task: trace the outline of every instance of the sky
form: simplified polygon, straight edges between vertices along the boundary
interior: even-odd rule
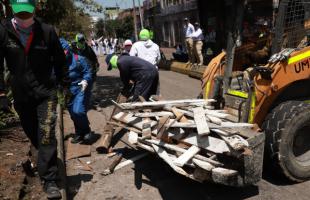
[[[103,6],[106,7],[113,7],[117,5],[117,3],[119,7],[123,9],[127,8],[132,7],[132,0],[94,0]],[[143,0],[140,0],[140,4],[144,3],[143,2]],[[135,0],[136,4],[138,4],[138,0]]]

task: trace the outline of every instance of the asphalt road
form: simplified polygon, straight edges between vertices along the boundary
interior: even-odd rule
[[[79,162],[72,160],[68,162],[68,182],[71,198],[76,199],[105,199],[109,200],[120,199],[126,199],[143,200],[147,199],[158,200],[162,199],[167,200],[181,200],[185,199],[200,200],[244,199],[255,200],[310,200],[310,181],[298,184],[290,183],[272,176],[264,174],[264,179],[260,181],[257,185],[245,188],[235,188],[212,184],[208,183],[202,184],[195,182],[177,174],[161,160],[153,155],[151,155],[139,161],[135,164],[121,169],[113,174],[105,176],[99,174],[112,162],[113,158],[109,158],[103,154],[99,154],[92,148],[92,157],[81,158],[82,161],[91,161],[92,171],[87,172],[74,168]],[[107,118],[112,109],[108,99],[115,98],[119,91],[120,82],[117,71],[112,72],[108,72],[103,68],[99,73],[97,89],[97,94],[94,94],[95,108],[89,112],[89,116],[92,128],[96,133],[101,134]],[[160,71],[161,94],[166,99],[177,99],[194,98],[200,93],[200,81],[178,73],[167,71]],[[125,150],[126,145],[120,141],[114,140],[114,147],[115,151],[123,151],[125,159],[140,153],[130,149]],[[65,132],[73,131],[73,126],[67,114],[65,120]],[[122,134],[115,137],[121,138]]]

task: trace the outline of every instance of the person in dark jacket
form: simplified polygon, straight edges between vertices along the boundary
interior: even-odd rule
[[[71,141],[71,143],[75,143],[86,142],[90,140],[92,133],[89,125],[89,121],[87,115],[88,106],[89,102],[89,98],[91,94],[91,90],[89,86],[92,82],[92,71],[90,66],[85,57],[79,55],[73,52],[69,45],[67,41],[61,38],[60,41],[63,48],[65,52],[67,64],[69,68],[70,87],[70,91],[72,95],[70,101],[68,105],[68,109],[72,120],[73,120],[75,129],[75,135]]]
[[[66,86],[67,75],[66,70],[65,57],[54,28],[41,22],[34,18],[35,0],[29,0],[19,1],[17,0],[10,0],[14,15],[13,18],[1,22],[0,27],[0,96],[5,96],[5,91],[3,79],[3,67],[5,58],[10,75],[10,79],[9,84],[11,85],[14,101],[14,106],[18,114],[24,131],[30,140],[34,147],[38,148],[38,157],[37,166],[39,175],[44,184],[44,190],[47,194],[47,198],[62,198],[56,183],[58,171],[57,162],[57,144],[55,134],[56,112],[57,97],[56,93],[57,85]]]
[[[133,94],[132,101],[138,101],[141,95],[145,100],[149,100],[150,96],[156,94],[158,82],[158,71],[155,66],[148,62],[140,58],[126,55],[116,56],[118,55],[109,54],[106,58],[106,62],[108,65],[108,70],[111,70],[113,68],[118,68],[120,72],[120,77],[124,86],[123,93],[128,94],[131,87],[130,81],[134,81],[134,89]]]

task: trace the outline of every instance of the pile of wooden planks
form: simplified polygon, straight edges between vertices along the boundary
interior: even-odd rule
[[[195,99],[184,99],[186,100],[163,101],[140,102],[130,103],[114,103],[121,111],[112,116],[113,121],[108,122],[110,125],[128,130],[128,140],[131,144],[156,154],[161,158],[175,171],[185,176],[201,182],[213,176],[219,175],[232,176],[238,174],[238,160],[242,160],[243,155],[252,153],[247,140],[248,136],[242,130],[251,129],[254,124],[242,123],[237,123],[230,121],[230,115],[224,110],[214,110],[210,104],[215,100]]]

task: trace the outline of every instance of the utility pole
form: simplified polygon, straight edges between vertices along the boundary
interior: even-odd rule
[[[143,17],[141,9],[140,0],[138,0],[139,11],[140,21],[141,25],[141,29],[145,28],[144,27],[143,22]]]
[[[134,22],[134,26],[135,40],[138,41],[137,25],[136,13],[135,0],[133,0],[133,16],[134,14],[133,18]]]

